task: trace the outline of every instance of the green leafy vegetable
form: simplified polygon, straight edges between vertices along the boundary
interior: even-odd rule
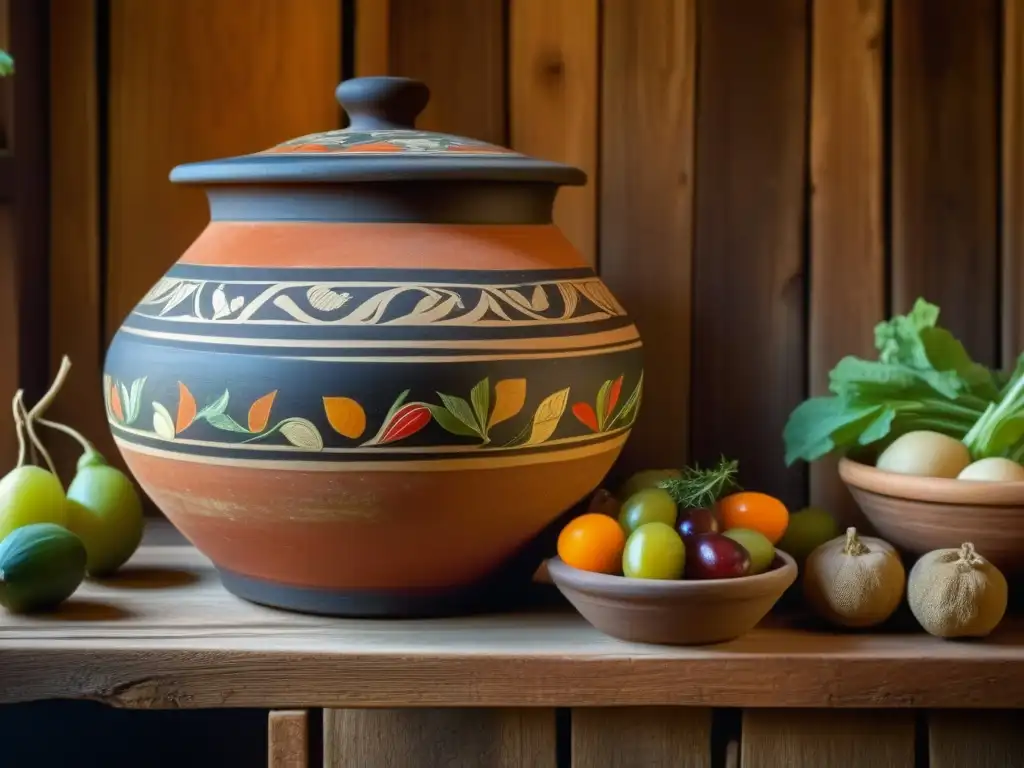
[[[1012,450],[1024,437],[1024,356],[1010,380],[971,359],[963,345],[947,330],[938,326],[939,308],[919,298],[910,312],[877,325],[875,332],[876,361],[846,356],[830,371],[829,396],[809,398],[792,412],[783,433],[787,466],[799,460],[813,461],[833,452],[874,444],[914,430],[931,430],[964,440],[976,458]],[[1007,402],[1001,409],[992,404]],[[974,431],[971,442],[965,438]]]
[[[12,75],[15,71],[14,61],[10,54],[4,50],[0,49],[0,77]]]

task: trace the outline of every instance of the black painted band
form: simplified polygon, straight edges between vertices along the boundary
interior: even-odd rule
[[[212,221],[276,221],[462,224],[548,224],[552,222],[552,208],[557,188],[553,183],[539,182],[510,183],[487,181],[453,182],[413,182],[370,182],[354,184],[292,185],[235,185],[212,187],[207,190]]]

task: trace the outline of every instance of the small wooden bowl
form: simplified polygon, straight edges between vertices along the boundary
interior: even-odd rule
[[[548,561],[548,570],[556,586],[588,622],[604,633],[623,640],[670,645],[699,645],[728,641],[745,634],[761,621],[796,578],[798,569],[792,557],[778,550],[770,570],[757,575],[721,580],[648,580],[588,572],[569,566],[557,557]]]
[[[844,457],[839,464],[839,474],[878,536],[905,552],[917,556],[940,548],[956,548],[965,542],[973,543],[978,553],[988,559],[1007,575],[1024,576],[1024,482],[990,482],[921,477],[888,472]]]

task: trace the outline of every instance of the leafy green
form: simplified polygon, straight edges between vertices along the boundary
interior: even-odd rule
[[[15,73],[15,67],[13,59],[7,51],[0,49],[0,77],[11,75]]]
[[[963,345],[949,331],[938,326],[939,308],[919,298],[910,312],[878,324],[875,329],[876,360],[867,360],[852,356],[842,358],[829,374],[830,395],[810,398],[793,410],[783,431],[787,466],[799,460],[813,461],[831,453],[879,443],[910,431],[928,429],[962,439],[975,429],[974,443],[967,443],[973,452],[1010,451],[1019,446],[1024,456],[1024,355],[1010,380],[972,360]],[[985,410],[1001,399],[1013,399],[1002,409]]]

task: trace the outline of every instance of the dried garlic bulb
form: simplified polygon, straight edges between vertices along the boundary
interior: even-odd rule
[[[907,576],[898,554],[890,544],[878,538],[859,536],[855,528],[849,527],[844,535],[820,545],[809,556],[804,567],[804,595],[811,608],[824,618],[837,625],[854,628],[870,627],[889,619],[902,600]]]
[[[972,543],[966,542],[960,548],[940,549],[923,555],[912,568],[908,581],[908,600],[912,613],[923,628],[932,635],[945,638],[964,637],[983,637],[991,633],[1001,621],[1007,608],[1008,588],[1006,578],[995,566],[976,552]]]

